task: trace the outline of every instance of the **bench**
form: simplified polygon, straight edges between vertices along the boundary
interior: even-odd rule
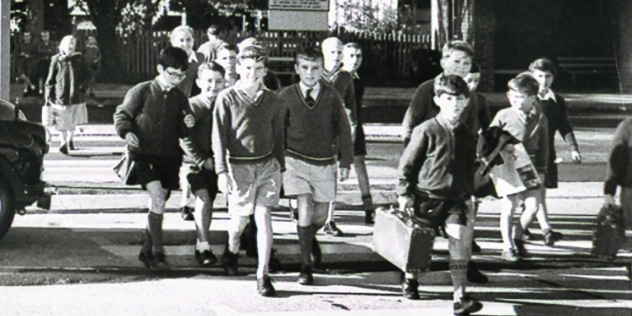
[[[571,87],[577,87],[577,80],[578,76],[606,74],[609,75],[616,75],[617,71],[615,60],[613,57],[560,57],[558,60],[558,64],[559,72],[569,74],[571,79]]]

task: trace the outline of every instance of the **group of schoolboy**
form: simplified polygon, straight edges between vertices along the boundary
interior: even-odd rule
[[[403,124],[405,148],[398,167],[398,201],[401,209],[407,209],[418,218],[435,227],[443,227],[449,240],[450,270],[454,288],[454,313],[462,316],[482,309],[482,303],[465,295],[466,282],[484,283],[489,280],[470,261],[473,248],[481,251],[473,240],[473,227],[477,202],[473,197],[478,136],[489,127],[496,127],[511,135],[524,146],[543,183],[540,187],[503,197],[500,226],[504,249],[501,256],[503,260],[515,262],[527,256],[523,239],[534,238],[528,231],[529,224],[537,217],[544,236],[544,243],[550,246],[563,237],[561,233],[553,231],[548,221],[545,199],[545,188],[557,188],[557,173],[554,143],[555,132],[559,131],[571,148],[571,156],[574,162],[580,162],[581,158],[569,120],[564,99],[549,89],[557,70],[549,59],[538,59],[531,64],[528,72],[521,73],[509,81],[507,94],[511,107],[501,110],[490,120],[489,107],[484,97],[474,92],[480,78],[480,69],[472,61],[475,52],[465,41],[453,41],[443,47],[441,64],[443,73],[419,86],[406,113]],[[403,295],[410,299],[419,299],[417,276],[413,273],[406,273],[402,285]],[[517,208],[524,208],[518,224],[513,224],[513,214]],[[512,153],[515,148],[510,143],[502,149]]]
[[[323,259],[315,233],[331,220],[332,203],[335,199],[337,182],[347,179],[356,154],[363,157],[367,153],[362,139],[360,151],[354,151],[354,137],[361,128],[356,122],[356,98],[352,74],[341,69],[342,43],[336,38],[329,38],[322,43],[322,50],[311,48],[296,53],[295,69],[301,81],[274,93],[263,84],[268,73],[266,52],[261,46],[242,42],[235,57],[236,48],[220,44],[209,54],[214,60],[208,60],[206,54],[193,51],[193,35],[190,28],[183,26],[175,29],[171,35],[172,46],[161,50],[157,68],[159,74],[154,80],[141,83],[129,90],[114,116],[116,132],[126,140],[128,155],[135,162],[136,182],[146,189],[150,197],[148,218],[139,259],[147,268],[168,269],[163,241],[162,223],[166,201],[172,191],[180,186],[180,169],[184,160],[186,168],[184,187],[188,187],[195,197],[193,216],[197,230],[196,257],[201,266],[210,266],[218,262],[209,245],[209,230],[212,218],[213,202],[219,191],[226,193],[230,218],[228,226],[228,240],[221,262],[228,276],[237,274],[241,235],[252,216],[255,223],[258,263],[256,275],[258,293],[263,296],[275,296],[275,290],[268,275],[273,240],[271,210],[278,205],[282,184],[287,197],[296,197],[298,209],[297,227],[301,252],[301,271],[297,282],[304,285],[313,284],[312,267]],[[364,165],[363,201],[368,205],[372,204]],[[360,65],[361,49],[353,44],[350,49],[355,60],[349,64]],[[194,86],[200,89],[199,94],[191,97]],[[325,58],[322,52],[328,52],[336,58]]]

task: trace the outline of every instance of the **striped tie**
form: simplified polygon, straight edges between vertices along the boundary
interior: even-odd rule
[[[313,89],[309,88],[311,89],[307,89],[306,92],[305,101],[308,106],[311,107],[315,104],[315,101],[311,95]]]

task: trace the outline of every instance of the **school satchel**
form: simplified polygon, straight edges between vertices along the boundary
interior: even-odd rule
[[[625,233],[623,211],[621,206],[612,205],[607,207],[602,207],[597,216],[593,232],[593,236],[592,255],[602,259],[614,260],[619,249],[621,248],[625,241]]]
[[[42,106],[41,118],[43,127],[44,126],[50,127],[55,124],[53,107],[47,102]]]
[[[389,209],[381,207],[376,210],[374,229],[373,232],[373,250],[404,272],[422,272],[427,271],[430,267],[434,242],[436,233],[435,229],[425,226],[405,212],[398,211],[393,206]]]
[[[127,149],[119,161],[113,168],[114,171],[118,177],[122,180],[124,184],[128,185],[132,185],[137,184],[137,176],[135,168],[135,161],[131,159],[131,158]]]

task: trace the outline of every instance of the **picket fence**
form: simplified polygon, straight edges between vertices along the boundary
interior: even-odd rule
[[[411,63],[415,57],[414,53],[427,48],[430,42],[430,35],[419,35],[388,33],[360,32],[348,32],[332,33],[328,31],[265,31],[254,35],[242,34],[241,38],[255,36],[265,45],[270,57],[293,57],[297,51],[305,47],[319,47],[322,40],[330,36],[336,36],[344,42],[356,42],[363,50],[363,74],[370,77],[381,76],[388,76],[400,79],[406,79],[412,77],[412,70]],[[128,77],[147,79],[155,76],[158,54],[161,49],[169,45],[169,32],[154,32],[150,35],[120,37],[118,45],[122,62],[120,69]],[[195,37],[196,47],[207,40],[203,31],[195,31]],[[88,34],[78,34],[79,39]]]

